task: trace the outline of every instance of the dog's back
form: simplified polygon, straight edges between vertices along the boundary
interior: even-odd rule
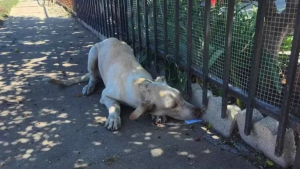
[[[98,52],[98,65],[101,76],[105,84],[110,82],[108,81],[112,80],[115,81],[115,78],[122,79],[127,80],[129,75],[130,76],[139,76],[139,78],[143,78],[152,79],[151,75],[138,63],[134,55],[132,48],[124,42],[117,40],[119,39],[113,38],[109,38],[97,44],[96,45]]]

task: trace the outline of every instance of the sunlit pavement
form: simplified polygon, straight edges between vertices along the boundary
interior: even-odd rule
[[[40,81],[44,76],[63,78],[80,75],[86,72],[87,54],[90,46],[98,40],[95,36],[85,29],[58,6],[50,9],[43,8],[35,1],[22,1],[11,11],[11,15],[5,24],[4,28],[0,28],[0,168],[7,168],[11,169],[18,168],[27,169],[40,168],[62,169],[75,168],[136,168],[140,169],[151,168],[172,168],[176,169],[191,168],[211,169],[230,168],[245,169],[256,168],[239,155],[214,146],[203,139],[204,136],[210,134],[201,128],[200,124],[186,125],[182,122],[172,121],[168,124],[159,126],[152,125],[150,116],[145,116],[135,121],[129,121],[129,115],[134,109],[122,106],[122,126],[119,131],[113,132],[106,130],[103,126],[106,119],[107,111],[104,106],[99,103],[102,87],[100,86],[98,92],[88,97],[81,96],[81,90],[84,84],[75,85],[68,88],[60,88]],[[200,137],[200,141],[195,141],[196,137]]]

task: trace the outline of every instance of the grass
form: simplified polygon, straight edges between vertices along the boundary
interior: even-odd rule
[[[3,0],[5,1],[0,1],[0,25],[1,27],[3,23],[8,16],[10,12],[12,7],[18,3],[18,0]]]

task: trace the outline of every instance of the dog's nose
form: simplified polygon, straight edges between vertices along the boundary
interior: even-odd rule
[[[201,118],[202,113],[202,109],[200,108],[195,108],[194,110],[195,116],[199,118],[200,116]]]

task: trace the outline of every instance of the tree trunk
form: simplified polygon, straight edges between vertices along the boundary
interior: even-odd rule
[[[286,9],[280,14],[277,13],[277,10],[275,4],[275,0],[267,0],[267,6],[266,11],[265,24],[263,34],[263,49],[266,50],[276,59],[280,50],[281,45],[285,37],[293,31],[294,27],[297,10],[298,2],[300,0],[286,0]]]

